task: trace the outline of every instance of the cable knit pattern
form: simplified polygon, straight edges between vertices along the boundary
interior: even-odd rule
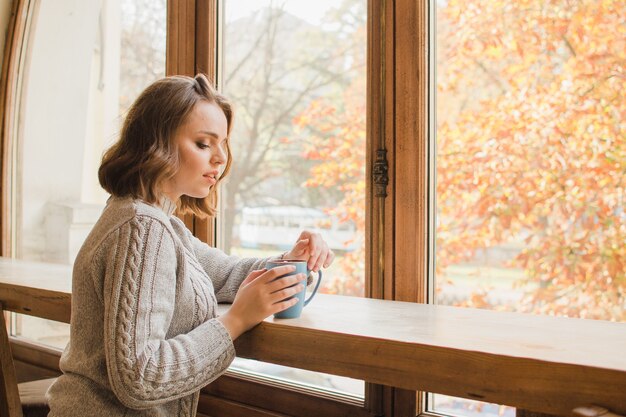
[[[130,199],[111,198],[77,256],[73,274],[71,336],[60,363],[63,374],[49,390],[50,416],[195,416],[200,388],[209,383],[225,371],[235,356],[234,347],[227,331],[216,318],[217,301],[232,301],[241,282],[252,270],[264,267],[267,259],[237,258],[210,247],[192,236],[181,221],[172,215],[175,205],[166,198],[156,207]]]

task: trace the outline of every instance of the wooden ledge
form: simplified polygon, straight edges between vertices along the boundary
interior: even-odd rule
[[[290,366],[350,377],[411,390],[420,390],[509,405],[549,414],[570,415],[573,409],[582,404],[599,404],[622,414],[626,408],[626,324],[510,313],[326,295],[318,295],[305,309],[301,318],[289,320],[269,319],[236,341],[236,348],[239,356]]]
[[[569,416],[575,408],[585,404],[597,404],[623,416],[626,412],[626,324],[551,317],[326,295],[319,294],[298,319],[284,320],[269,318],[235,342],[239,356],[360,379],[411,390],[420,390],[509,405],[542,413]],[[0,299],[10,310],[68,323],[70,315],[71,269],[67,267],[0,259]],[[222,313],[229,306],[221,306]]]
[[[70,323],[71,299],[71,277],[72,271],[71,266],[23,261],[0,257],[0,299],[4,304],[4,308],[10,311],[67,323]]]

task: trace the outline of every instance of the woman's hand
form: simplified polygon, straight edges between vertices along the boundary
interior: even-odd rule
[[[242,283],[228,312],[218,318],[227,330],[233,340],[262,321],[267,317],[295,305],[298,301],[297,297],[292,297],[304,288],[302,283],[306,278],[304,274],[286,276],[280,279],[275,279],[295,270],[294,265],[287,265],[268,270],[264,269],[251,272]]]
[[[294,259],[307,261],[307,268],[312,271],[317,272],[321,267],[326,268],[331,265],[335,256],[332,250],[328,246],[320,234],[307,231],[302,231],[296,243],[292,249],[284,255],[284,259]]]

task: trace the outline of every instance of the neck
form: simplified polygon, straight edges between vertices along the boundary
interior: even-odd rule
[[[159,208],[160,208],[169,216],[171,216],[174,212],[177,206],[178,198],[174,200],[166,193],[164,193],[157,204]]]

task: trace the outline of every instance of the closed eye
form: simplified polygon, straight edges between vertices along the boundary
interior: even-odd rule
[[[196,144],[198,148],[203,150],[211,148],[211,146],[212,145],[201,142],[196,142]]]

